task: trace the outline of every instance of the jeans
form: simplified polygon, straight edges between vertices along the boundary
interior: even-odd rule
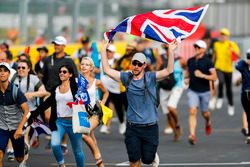
[[[62,151],[61,146],[62,139],[65,132],[67,133],[70,139],[71,144],[77,167],[84,167],[84,154],[82,148],[82,135],[73,133],[72,124],[72,120],[66,120],[58,118],[56,121],[57,129],[56,131],[52,131],[51,138],[51,147],[54,155],[59,166],[60,165],[64,164],[64,159]]]

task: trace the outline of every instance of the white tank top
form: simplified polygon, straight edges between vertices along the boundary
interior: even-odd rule
[[[58,119],[60,117],[72,117],[73,112],[72,108],[71,108],[66,104],[69,102],[73,102],[73,98],[72,93],[70,88],[66,93],[60,93],[59,89],[59,85],[56,89],[56,95],[55,99],[56,97],[57,109],[57,115]]]
[[[96,92],[97,94],[96,89],[96,80],[95,78],[91,86],[91,88],[90,86],[87,90],[90,97],[90,103],[93,108],[96,102]]]

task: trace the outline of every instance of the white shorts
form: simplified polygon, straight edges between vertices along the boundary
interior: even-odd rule
[[[168,107],[175,108],[176,110],[177,106],[177,105],[183,92],[183,88],[178,87],[174,87],[171,91],[165,90],[160,88],[159,93],[160,100],[160,104],[162,111],[164,114],[168,114],[169,110],[168,112]]]

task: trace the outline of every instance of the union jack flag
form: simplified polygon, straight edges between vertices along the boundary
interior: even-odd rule
[[[186,38],[192,34],[196,31],[203,17],[204,16],[209,5],[202,7],[196,7],[178,10],[169,9],[167,10],[157,10],[143,14],[134,15],[125,19],[115,28],[103,34],[105,39],[110,42],[114,36],[116,32],[125,32],[137,36],[147,38],[161,42],[165,43],[169,43],[176,39],[179,41]]]

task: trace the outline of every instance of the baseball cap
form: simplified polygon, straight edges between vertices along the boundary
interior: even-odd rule
[[[37,50],[38,52],[42,50],[44,50],[47,54],[48,52],[48,50],[46,46],[44,46],[37,48]]]
[[[88,43],[90,40],[91,39],[87,36],[83,36],[81,39],[81,42],[84,43]]]
[[[230,35],[230,31],[226,28],[222,28],[220,31],[221,34],[229,36]]]
[[[107,50],[111,52],[116,52],[116,50],[115,46],[111,44],[111,45],[108,46]]]
[[[5,62],[1,62],[0,65],[0,67],[4,66],[10,73],[11,69],[11,68],[9,64]]]
[[[206,43],[202,40],[199,40],[195,42],[194,45],[195,46],[197,46],[201,48],[206,49],[207,47]]]
[[[67,40],[62,36],[59,36],[55,37],[55,39],[51,42],[58,45],[66,45],[67,44]]]
[[[250,49],[248,49],[246,53],[247,59],[250,59]]]
[[[147,61],[146,56],[142,53],[138,53],[134,54],[134,55],[132,59],[132,61],[136,60],[142,63],[146,63]]]

